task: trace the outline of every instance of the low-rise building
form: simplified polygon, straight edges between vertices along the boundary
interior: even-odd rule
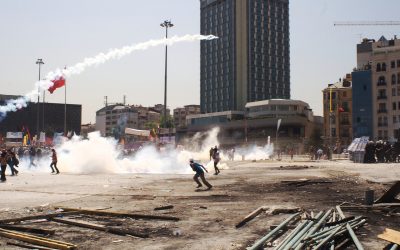
[[[185,127],[187,126],[186,122],[186,118],[189,114],[190,115],[200,114],[200,105],[187,105],[182,108],[177,108],[173,110],[173,112],[174,124],[175,128],[180,128]]]
[[[119,138],[124,135],[125,128],[142,129],[149,129],[153,126],[159,126],[160,120],[163,110],[163,106],[157,105],[154,107],[145,107],[138,105],[131,105],[115,104],[104,107],[96,112],[96,130],[100,131],[102,136]],[[167,112],[169,111],[167,108]]]
[[[255,144],[266,145],[269,136],[271,142],[276,142],[278,138],[278,144],[280,148],[295,147],[298,152],[304,152],[304,144],[316,128],[321,129],[323,124],[319,123],[320,119],[315,119],[313,113],[308,104],[302,101],[281,99],[263,100],[261,101],[246,103],[246,111],[228,111],[187,116],[187,121],[186,136],[192,136],[198,132],[204,132],[218,126],[220,130],[218,138],[221,144],[228,147],[235,146],[242,144]],[[277,129],[279,119],[280,121],[279,131]],[[177,134],[180,134],[183,130],[177,130]],[[177,140],[181,140],[183,136],[181,135]]]

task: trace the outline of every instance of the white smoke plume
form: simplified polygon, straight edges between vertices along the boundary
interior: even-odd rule
[[[119,173],[117,174],[132,173],[167,174],[193,174],[192,170],[189,165],[189,159],[193,159],[207,168],[211,175],[214,171],[213,162],[209,155],[210,147],[219,146],[218,135],[220,128],[215,128],[207,132],[198,133],[193,137],[188,139],[183,145],[176,148],[172,147],[159,150],[153,145],[148,145],[136,151],[133,155],[125,156],[119,148],[117,140],[113,138],[101,137],[99,132],[93,132],[88,135],[88,139],[84,139],[78,136],[74,136],[71,140],[64,140],[56,149],[58,156],[58,167],[61,172],[79,174],[106,173]],[[272,152],[272,145],[268,144],[263,147],[251,146],[236,149],[235,161],[242,160],[242,154],[246,160],[255,160],[268,159]],[[20,156],[21,163],[19,168],[24,172],[50,172],[51,154],[46,155],[36,162],[37,167],[29,167],[29,155],[27,151],[25,157]],[[221,169],[229,169],[227,164],[228,158],[227,154],[220,153],[222,159],[218,166]]]
[[[211,146],[219,145],[217,138],[219,130],[217,128],[203,134],[202,142],[196,139],[188,140],[192,143],[199,143],[201,150],[194,151],[186,145],[182,148],[165,148],[158,151],[154,145],[148,145],[138,150],[131,156],[124,156],[118,148],[118,142],[112,138],[101,137],[99,132],[93,132],[88,135],[88,139],[84,139],[78,136],[74,136],[71,140],[64,141],[56,150],[58,155],[58,167],[61,172],[65,172],[78,174],[101,173],[147,173],[170,174],[191,174],[193,172],[189,165],[189,159],[193,159],[206,167],[210,172],[214,169],[209,157],[209,150]],[[36,163],[37,167],[29,168],[29,157],[21,158],[21,168],[23,172],[50,172],[51,155],[48,155]],[[223,169],[228,167],[222,162],[219,166]]]
[[[80,74],[90,67],[97,66],[105,63],[110,60],[119,59],[136,51],[142,50],[146,50],[152,47],[156,47],[162,45],[171,45],[182,42],[189,42],[203,40],[209,40],[218,39],[218,37],[211,35],[186,35],[184,36],[176,36],[166,39],[150,40],[145,42],[110,50],[106,53],[100,53],[93,57],[86,58],[82,61],[70,67],[63,69],[58,68],[54,71],[50,72],[46,75],[45,80],[42,80],[35,83],[35,88],[30,92],[19,98],[12,100],[8,100],[5,105],[0,106],[0,120],[9,112],[14,112],[27,106],[28,102],[36,100],[41,93],[55,84],[51,81],[57,79],[62,76],[66,78],[71,76]]]

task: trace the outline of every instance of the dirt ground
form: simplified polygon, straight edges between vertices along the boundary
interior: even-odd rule
[[[149,234],[150,238],[144,239],[118,235],[50,222],[32,222],[23,225],[57,230],[51,238],[76,244],[82,249],[245,249],[268,232],[270,226],[278,224],[290,215],[285,214],[273,215],[263,213],[239,229],[234,228],[236,224],[252,211],[261,206],[267,206],[271,209],[279,207],[299,207],[309,211],[317,212],[331,208],[344,202],[364,204],[364,192],[369,189],[375,190],[375,197],[379,196],[389,187],[389,183],[400,179],[400,164],[355,164],[345,160],[312,162],[299,159],[295,161],[252,161],[227,162],[229,169],[221,171],[221,175],[215,176],[208,173],[207,178],[214,187],[211,191],[196,191],[194,182],[191,175],[102,174],[94,175],[75,175],[64,173],[60,175],[22,173],[17,177],[9,177],[6,183],[0,184],[0,219],[32,215],[53,211],[54,207],[64,207],[94,209],[107,208],[107,211],[127,211],[136,213],[174,216],[181,218],[178,222],[162,221],[136,220],[128,218],[115,218],[77,215],[72,218],[118,228],[130,229]],[[377,239],[377,234],[381,233],[385,227],[400,230],[400,214],[389,215],[375,212],[350,213],[345,211],[345,215],[363,215],[368,217],[368,224],[356,232],[365,249],[383,249],[387,242]],[[303,178],[323,180],[327,183],[299,186],[289,185],[283,181],[298,180]],[[17,249],[5,244],[15,241],[0,237],[0,249]],[[165,205],[174,205],[173,209],[154,211],[154,208]],[[294,165],[307,167],[289,167]]]

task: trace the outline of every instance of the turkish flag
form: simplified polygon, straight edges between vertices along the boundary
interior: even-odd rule
[[[58,88],[63,87],[65,84],[65,78],[62,76],[61,76],[56,79],[52,80],[53,84],[54,82],[53,86],[51,86],[48,90],[51,94]]]
[[[341,112],[345,112],[345,110],[341,107],[339,107],[338,111]]]

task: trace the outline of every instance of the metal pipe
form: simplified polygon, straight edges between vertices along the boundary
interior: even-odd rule
[[[347,223],[346,228],[349,233],[352,238],[352,239],[358,250],[362,250],[364,249],[360,242],[356,236],[352,228]],[[343,219],[345,218],[344,214],[341,209],[340,206],[336,206],[336,210],[337,210],[339,214],[342,218]]]
[[[391,250],[395,250],[399,249],[399,245],[395,244],[394,243],[390,249]]]
[[[307,239],[304,240],[306,240],[310,238],[314,238],[323,234],[325,234],[331,231],[336,229],[336,228],[340,226],[340,224],[338,225],[336,225],[332,227],[325,229],[313,234],[314,235],[310,235]],[[351,221],[347,222],[348,223],[352,224],[352,225],[360,221],[360,220],[364,217],[361,216],[357,217]]]
[[[333,210],[331,209],[330,209],[321,217],[323,218],[318,219],[318,220],[317,224],[314,225],[303,237],[303,238],[313,234],[314,233],[321,227],[322,223],[326,222],[326,218],[331,214]],[[296,246],[295,250],[301,250],[304,244],[303,242],[298,242],[298,245],[297,243],[292,246]]]
[[[334,250],[335,248],[335,242],[333,239],[330,244],[332,244],[330,246],[330,250]]]
[[[301,240],[311,227],[314,225],[315,221],[310,221],[306,227],[302,230],[291,240],[289,242],[285,247],[284,250],[288,250],[292,248],[297,242]],[[320,219],[323,213],[324,212],[319,212],[316,217],[318,219]]]
[[[326,237],[332,232],[330,231],[324,234],[317,236],[311,239],[310,240],[310,241],[314,241],[315,242],[325,238]],[[365,223],[366,221],[367,220],[363,220],[359,222],[356,222],[358,223],[352,225],[352,226],[350,227],[355,228]],[[344,233],[348,230],[347,229],[343,229],[336,234],[339,235]]]
[[[289,217],[283,222],[278,226],[262,238],[256,242],[253,246],[252,246],[247,250],[255,250],[259,249],[269,240],[284,227],[291,221],[298,216],[299,216],[300,213],[296,213]]]
[[[341,226],[329,234],[328,237],[327,237],[319,243],[315,249],[316,250],[320,249],[323,246],[335,236],[344,226],[343,224],[342,226]]]
[[[301,230],[310,222],[306,220],[302,222],[286,237],[286,238],[275,247],[275,250],[277,250],[281,249],[286,246],[287,243]]]
[[[350,235],[352,239],[358,250],[364,250],[364,249],[357,237],[353,230],[349,224],[348,222],[346,225],[346,228]]]

